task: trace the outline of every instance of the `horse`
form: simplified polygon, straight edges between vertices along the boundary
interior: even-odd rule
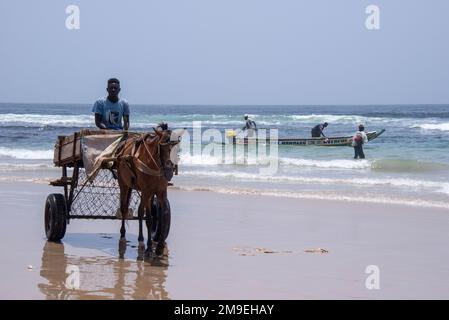
[[[131,138],[127,138],[117,151],[116,165],[117,175],[120,192],[120,210],[122,222],[120,232],[119,251],[122,257],[126,247],[126,234],[125,221],[127,217],[132,190],[136,190],[140,196],[140,203],[138,209],[139,230],[138,241],[138,258],[142,258],[142,252],[147,257],[151,257],[153,253],[152,244],[152,239],[157,242],[156,255],[162,254],[168,234],[170,222],[170,209],[167,194],[168,182],[173,178],[174,165],[170,155],[173,147],[179,143],[181,137],[170,130],[158,130],[153,128],[154,133],[145,133]],[[142,226],[145,214],[148,235],[146,251],[145,247]]]

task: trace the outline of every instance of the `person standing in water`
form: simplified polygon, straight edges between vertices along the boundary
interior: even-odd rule
[[[354,148],[354,159],[365,159],[365,157],[363,149],[363,144],[367,143],[368,141],[367,135],[364,131],[365,127],[361,124],[360,126],[359,124],[358,130],[353,137],[352,144]]]
[[[99,129],[122,130],[128,131],[129,125],[129,121],[130,109],[127,101],[119,98],[120,86],[119,80],[115,78],[108,79],[107,88],[108,96],[97,100],[94,105],[92,111],[95,115],[95,124]]]

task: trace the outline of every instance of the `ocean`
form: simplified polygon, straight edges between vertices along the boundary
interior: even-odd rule
[[[284,146],[279,146],[277,152],[278,170],[273,174],[262,174],[260,169],[266,167],[272,156],[263,154],[254,161],[248,161],[244,157],[235,163],[228,163],[220,157],[205,153],[201,155],[191,153],[193,149],[183,148],[180,153],[179,174],[173,181],[177,188],[188,190],[206,190],[226,193],[253,194],[311,199],[330,199],[334,200],[406,204],[412,206],[449,208],[449,105],[332,106],[254,106],[131,105],[131,131],[148,131],[160,121],[166,121],[171,128],[187,128],[191,137],[193,121],[201,121],[202,130],[217,129],[224,135],[225,130],[241,128],[244,124],[243,115],[247,114],[263,129],[278,129],[278,137],[309,137],[311,127],[326,120],[330,124],[324,133],[329,136],[353,135],[359,123],[364,123],[366,131],[387,130],[381,136],[365,145],[366,160],[354,160],[352,147]],[[60,176],[60,169],[52,167],[53,148],[58,135],[68,135],[82,128],[95,128],[90,105],[42,104],[18,104],[0,103],[0,181],[17,180],[44,182],[48,179]],[[200,148],[209,148],[204,140]],[[218,144],[213,147],[225,148]]]

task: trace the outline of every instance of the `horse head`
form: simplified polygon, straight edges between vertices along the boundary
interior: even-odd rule
[[[153,128],[154,132],[156,133],[159,138],[160,154],[160,159],[165,178],[169,181],[172,179],[173,175],[174,164],[177,163],[177,154],[178,149],[177,146],[181,139],[183,132],[168,130],[158,130]]]

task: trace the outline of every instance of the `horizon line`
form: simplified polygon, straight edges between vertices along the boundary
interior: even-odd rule
[[[135,106],[189,106],[206,107],[241,106],[251,107],[255,106],[262,107],[313,107],[332,106],[339,107],[360,106],[364,107],[381,106],[449,106],[449,103],[399,103],[375,104],[377,103],[369,104],[196,104],[192,103],[186,104],[164,103],[151,104],[147,103],[130,103],[130,105]],[[56,105],[60,104],[65,105],[91,105],[95,102],[0,102],[0,104],[23,104],[52,105]]]

